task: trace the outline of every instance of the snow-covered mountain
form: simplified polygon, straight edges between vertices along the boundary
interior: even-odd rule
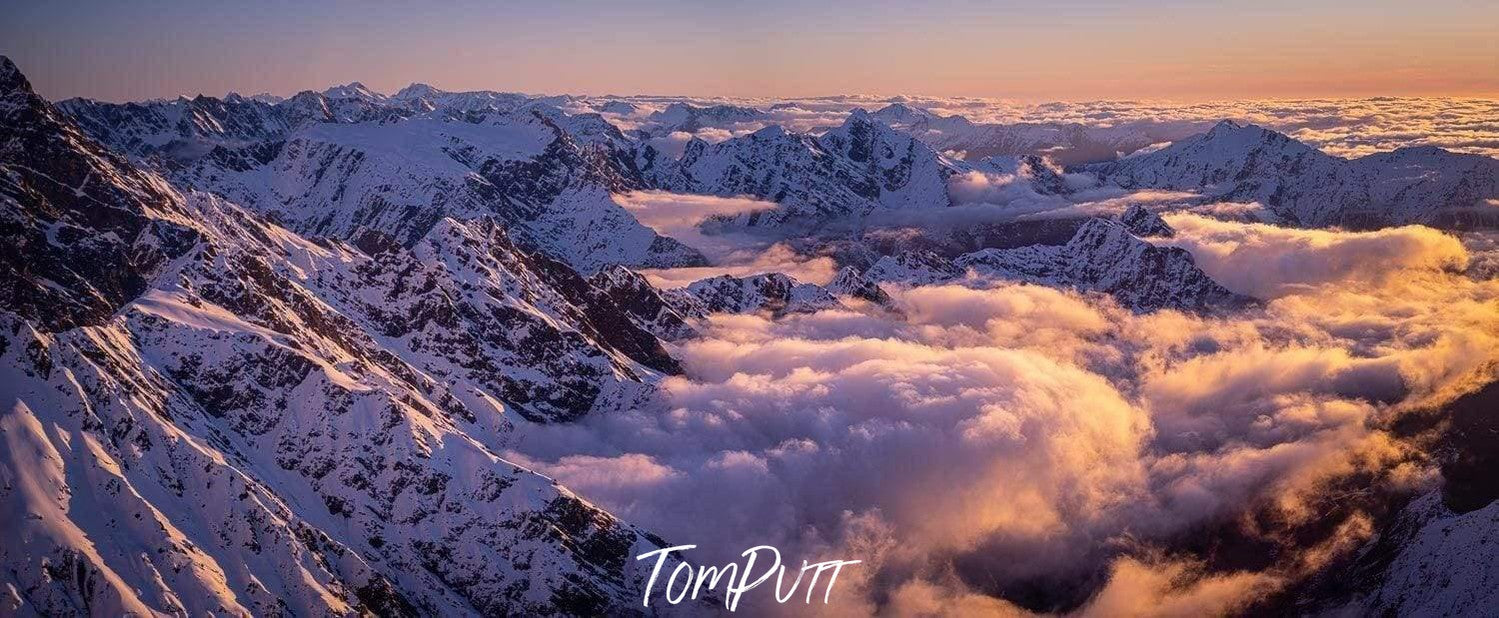
[[[929,251],[921,250],[905,251],[882,257],[864,272],[864,276],[876,282],[895,282],[915,286],[943,283],[961,277],[965,271],[950,260]]]
[[[1139,204],[1134,204],[1121,213],[1118,220],[1133,234],[1140,237],[1175,237],[1175,230],[1158,215]]]
[[[745,123],[759,122],[768,120],[769,116],[766,112],[750,107],[731,105],[696,106],[686,103],[672,103],[663,109],[652,113],[646,118],[647,124],[646,131],[651,135],[667,135],[673,132],[693,133],[705,127],[722,127]]]
[[[780,273],[768,273],[743,277],[723,275],[697,281],[683,288],[665,290],[662,297],[681,315],[700,317],[716,313],[739,313],[743,314],[764,313],[777,316],[793,313],[809,313],[842,307],[838,299],[829,291],[818,285],[800,282],[796,278]]]
[[[77,98],[59,102],[58,107],[89,135],[115,150],[137,156],[156,156],[178,161],[195,159],[217,146],[235,146],[282,139],[297,128],[317,123],[394,122],[425,110],[403,106],[356,83],[330,88],[323,92],[304,91],[284,100],[274,101],[231,94],[221,99],[203,95],[137,103],[110,103]]]
[[[842,125],[819,136],[792,133],[774,125],[748,135],[712,144],[697,139],[689,143],[677,166],[657,176],[658,184],[679,191],[728,196],[749,195],[777,202],[779,209],[745,214],[717,222],[728,227],[819,229],[868,214],[875,209],[924,209],[951,206],[947,179],[965,168],[909,136],[893,130],[858,109]]]
[[[1439,490],[1421,496],[1406,506],[1384,530],[1385,536],[1371,543],[1371,554],[1378,550],[1379,555],[1368,558],[1363,566],[1378,560],[1381,567],[1368,574],[1366,589],[1357,590],[1336,609],[1352,613],[1407,616],[1446,615],[1480,615],[1499,604],[1499,562],[1491,548],[1499,541],[1499,500],[1475,511],[1459,513],[1444,505]]]
[[[0,547],[7,610],[48,615],[182,613],[448,615],[629,613],[639,602],[646,573],[630,558],[664,542],[587,503],[556,483],[498,457],[519,423],[560,421],[630,402],[676,364],[652,338],[568,266],[516,249],[489,219],[441,219],[408,248],[373,230],[353,242],[308,240],[212,194],[184,193],[95,144],[35,93],[9,60],[0,60],[0,212],[5,225],[0,343],[0,508],[7,523]]]
[[[894,103],[872,113],[874,117],[921,140],[940,152],[959,153],[968,161],[994,156],[1043,155],[1064,166],[1069,166],[1109,161],[1159,143],[1182,139],[1202,129],[1201,125],[1180,123],[1133,123],[1117,126],[1091,126],[1075,123],[975,123],[960,115],[944,116],[902,103]]]
[[[601,270],[590,278],[589,283],[624,312],[636,326],[654,334],[667,342],[690,338],[698,333],[689,321],[702,315],[698,313],[683,314],[677,305],[663,297],[663,292],[652,286],[644,276],[623,266],[614,265]]]
[[[409,245],[444,217],[498,216],[509,226],[517,241],[589,272],[609,263],[659,267],[703,264],[700,254],[639,224],[613,200],[611,193],[646,186],[633,167],[633,154],[622,145],[625,136],[597,117],[574,117],[532,109],[483,115],[464,122],[425,115],[396,122],[306,122],[293,129],[259,104],[249,104],[222,117],[204,119],[206,126],[222,127],[241,112],[275,122],[238,133],[189,133],[201,155],[176,160],[164,169],[179,186],[212,192],[273,218],[300,233],[351,238],[366,229],[384,232]],[[145,143],[133,137],[115,145],[138,153],[131,144]],[[134,131],[158,125],[131,122],[120,125]],[[106,127],[92,132],[100,137],[122,137]],[[106,124],[98,114],[85,117]]]
[[[216,144],[244,144],[282,138],[292,123],[291,104],[283,107],[234,95],[220,99],[201,95],[197,97],[139,103],[108,103],[82,99],[68,99],[57,106],[90,136],[118,151],[136,155],[159,154],[172,159],[189,159],[201,155]],[[312,94],[310,98],[321,99],[321,95]],[[297,104],[307,104],[305,98]]]
[[[867,277],[857,269],[851,266],[846,266],[838,271],[834,277],[824,288],[834,296],[853,298],[888,307],[891,302],[890,296],[873,280]]]
[[[908,253],[882,258],[865,275],[876,281],[921,285],[960,280],[969,275],[988,280],[1013,281],[1111,294],[1121,305],[1139,313],[1167,308],[1197,311],[1232,308],[1253,302],[1224,288],[1197,267],[1190,253],[1181,248],[1156,246],[1137,237],[1133,230],[1171,231],[1158,217],[1131,210],[1126,223],[1100,218],[1089,219],[1065,245],[1035,245],[1011,249],[987,249],[962,255],[950,261],[929,253]]]
[[[425,84],[413,84],[390,96],[375,92],[357,81],[319,91],[303,91],[285,99],[268,95],[245,97],[231,93],[222,98],[204,95],[142,102],[112,103],[74,97],[56,105],[90,136],[114,149],[136,156],[160,155],[173,159],[194,159],[216,146],[234,146],[282,139],[298,129],[317,123],[390,123],[417,116],[440,119],[473,121],[494,114],[509,114],[527,107],[549,112],[557,109],[545,99],[521,94],[486,91],[446,92]]]
[[[626,268],[615,266],[600,272],[589,280],[632,318],[636,325],[667,340],[683,339],[698,334],[692,323],[710,315],[719,313],[784,315],[846,308],[844,300],[857,300],[888,307],[892,300],[880,286],[851,267],[845,267],[826,287],[802,282],[784,273],[768,273],[741,277],[722,275],[699,280],[679,288],[660,290],[654,287],[641,275]]]
[[[717,143],[694,139],[679,160],[651,147],[652,132],[768,122],[771,114],[747,107],[673,105],[647,118],[646,132],[622,131],[602,115],[640,115],[631,103],[483,91],[455,93],[416,83],[388,97],[356,82],[286,98],[227,96],[123,104],[43,101],[11,62],[0,57],[0,520],[0,614],[636,615],[649,565],[632,557],[668,543],[505,455],[545,432],[574,432],[645,412],[684,369],[676,357],[723,312],[778,318],[827,310],[860,320],[898,310],[899,285],[1025,283],[1111,296],[1127,309],[1217,312],[1255,303],[1212,281],[1185,250],[1151,242],[1177,234],[1160,216],[1136,204],[1114,219],[1028,219],[1003,230],[958,230],[973,242],[949,252],[893,251],[858,223],[874,214],[936,220],[945,208],[970,204],[954,191],[955,180],[1022,182],[1028,194],[1066,201],[1070,179],[1045,155],[1117,152],[1160,135],[1058,126],[982,125],[901,105],[852,114],[842,125],[814,135],[773,126]],[[1225,124],[1166,148],[1092,169],[1118,186],[1199,190],[1216,199],[1257,200],[1296,224],[1479,221],[1486,215],[1462,205],[1494,197],[1494,160],[1421,147],[1343,161],[1262,129]],[[1449,486],[1401,504],[1356,562],[1356,587],[1290,601],[1293,606],[1348,613],[1481,614],[1495,602],[1493,426],[1480,423],[1457,430],[1473,442],[1435,451]],[[710,220],[709,230],[829,233],[786,243],[843,266],[826,286],[778,273],[705,278],[676,289],[656,289],[636,268],[708,265],[701,254],[640,224],[614,196],[641,188],[772,200],[778,209]],[[1456,563],[1445,586],[1432,586],[1427,564]],[[1451,418],[1489,418],[1490,398]]]
[[[0,152],[6,170],[0,177],[5,242],[1,244],[0,305],[7,311],[38,321],[41,328],[57,330],[102,323],[123,303],[144,291],[160,269],[190,250],[198,234],[190,224],[191,217],[174,190],[162,178],[138,170],[126,160],[93,142],[54,108],[32,92],[29,82],[8,59],[0,58]]]
[[[1470,211],[1486,199],[1499,197],[1499,160],[1478,155],[1452,153],[1435,147],[1408,148],[1349,160],[1328,155],[1277,132],[1255,126],[1222,121],[1208,132],[1177,142],[1163,149],[1095,167],[1096,172],[1124,188],[1156,188],[1200,191],[1215,199],[1259,202],[1290,224],[1314,227],[1343,224],[1365,226],[1426,222],[1439,223],[1453,211]]]
[[[956,204],[993,199],[1003,201],[1025,197],[1060,196],[1071,193],[1060,167],[1038,155],[995,156],[965,161],[941,154],[922,141],[893,128],[866,111],[856,108],[841,125],[818,135],[792,133],[774,124],[751,134],[711,144],[697,138],[687,144],[683,156],[675,162],[652,157],[636,164],[654,185],[680,192],[730,196],[748,195],[780,204],[777,209],[710,219],[706,226],[711,231],[766,231],[786,235],[805,233],[835,238],[886,219],[898,219],[920,212],[932,214]],[[981,184],[1005,187],[1006,195],[986,195],[980,190],[960,194],[953,186],[956,178],[972,176]]]

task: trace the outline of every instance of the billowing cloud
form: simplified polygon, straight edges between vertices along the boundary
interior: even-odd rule
[[[1021,209],[1026,208],[1025,204],[1031,204],[1030,208],[1040,208],[1049,203],[1062,202],[1061,198],[1044,196],[1036,192],[1033,178],[1029,175],[1028,170],[1023,167],[1013,173],[996,173],[975,170],[957,174],[948,180],[949,194],[956,204],[977,204],[1006,205],[1019,203]]]
[[[695,194],[682,194],[653,190],[633,192],[616,196],[617,200],[643,224],[653,228],[659,233],[676,237],[694,230],[697,224],[710,217],[721,215],[729,215],[773,209],[777,204],[748,196],[734,197],[723,197]]]
[[[684,131],[672,131],[666,135],[648,139],[647,143],[666,155],[674,159],[680,158],[685,151],[686,146],[695,135]]]
[[[639,221],[662,235],[671,237],[699,250],[714,263],[747,264],[755,261],[757,255],[771,244],[763,239],[732,233],[704,234],[697,225],[710,217],[768,210],[778,207],[775,203],[745,196],[737,197],[721,197],[706,195],[673,193],[664,191],[636,191],[615,196],[617,201]],[[785,259],[773,255],[765,257],[764,267],[771,268],[788,263]]]
[[[721,247],[715,265],[702,267],[689,267],[662,269],[644,269],[640,271],[655,286],[665,289],[682,287],[700,279],[722,275],[730,275],[740,277],[775,272],[787,274],[802,282],[825,284],[832,280],[837,270],[837,264],[831,257],[803,255],[787,244],[777,243],[761,250],[753,239],[741,238],[747,245],[728,245],[743,247],[737,250],[721,251],[729,246]],[[721,235],[711,237],[731,243],[738,242],[735,238]]]
[[[1222,575],[1203,574],[1198,566],[1183,562],[1155,561],[1148,562],[1132,558],[1123,558],[1114,564],[1109,575],[1108,583],[1079,614],[1086,617],[1207,616],[1224,615],[1241,608],[1246,602],[1271,589],[1276,582],[1266,575],[1251,573],[1234,573]]]
[[[1325,502],[1328,484],[1355,477],[1374,491],[1424,487],[1433,480],[1429,460],[1388,428],[1401,414],[1443,403],[1493,380],[1499,363],[1499,282],[1456,272],[1467,258],[1461,242],[1421,227],[1371,233],[1311,232],[1216,221],[1189,214],[1172,216],[1180,245],[1233,287],[1263,294],[1267,302],[1232,315],[1132,314],[1103,297],[1028,285],[934,286],[891,290],[898,310],[836,310],[771,320],[761,316],[715,316],[704,325],[705,335],[675,350],[688,374],[663,380],[657,402],[567,427],[528,428],[517,455],[607,506],[680,542],[700,543],[703,559],[727,561],[745,547],[769,542],[795,557],[864,559],[864,571],[852,571],[838,606],[852,612],[918,612],[947,606],[1007,614],[1049,604],[1101,616],[1149,605],[1185,615],[1222,613],[1247,604],[1366,540],[1372,531],[1367,514]],[[1242,523],[1272,521],[1283,530],[1326,517],[1337,524],[1313,543],[1283,543],[1257,567],[1226,571],[1172,548],[1185,532],[1222,529],[1275,545],[1278,528]]]
[[[1225,222],[1191,214],[1172,214],[1166,220],[1180,232],[1167,243],[1185,247],[1193,253],[1200,267],[1231,290],[1260,298],[1277,298],[1311,286],[1318,286],[1337,281],[1380,286],[1390,276],[1404,276],[1407,271],[1461,270],[1467,266],[1467,252],[1456,237],[1428,227],[1409,226],[1365,232],[1345,232]]]

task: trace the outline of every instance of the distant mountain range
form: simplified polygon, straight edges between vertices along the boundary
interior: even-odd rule
[[[1479,155],[1453,153],[1434,147],[1407,148],[1349,160],[1327,155],[1284,135],[1256,126],[1223,121],[1206,133],[1187,138],[1162,149],[1091,168],[1108,182],[1126,188],[1154,188],[1199,191],[1211,198],[1227,201],[1260,203],[1288,224],[1312,227],[1333,225],[1378,226],[1420,222],[1441,225],[1499,225],[1499,216],[1484,201],[1499,196],[1499,160]]]
[[[778,127],[771,112],[744,106],[672,104],[643,116],[646,129],[620,130],[597,113],[564,113],[559,105],[611,113],[639,113],[637,105],[623,101],[480,91],[453,93],[416,83],[389,97],[355,83],[274,101],[236,95],[118,104],[72,99],[58,105],[86,134],[120,152],[153,161],[178,184],[221,194],[305,233],[347,235],[364,226],[408,240],[445,213],[489,212],[528,224],[511,232],[517,241],[590,272],[610,262],[645,268],[703,263],[700,255],[631,222],[606,194],[645,188],[727,196],[748,195],[779,202],[782,209],[716,220],[712,226],[797,233],[845,230],[880,212],[942,208],[959,202],[949,189],[953,176],[975,172],[1015,176],[1037,195],[1065,196],[1071,190],[1052,169],[1071,164],[1109,186],[1199,191],[1208,199],[1259,203],[1286,224],[1311,226],[1348,225],[1363,227],[1420,222],[1450,227],[1499,225],[1485,201],[1499,196],[1499,160],[1423,146],[1349,160],[1326,155],[1277,132],[1225,122],[1192,136],[1193,126],[989,125],[896,103],[870,113],[855,109],[843,124],[818,134],[800,134]],[[713,143],[694,137],[680,157],[670,157],[652,146],[652,136],[724,126],[766,128]],[[626,232],[630,240],[603,239],[601,231]],[[342,206],[329,216],[322,206],[331,201]]]

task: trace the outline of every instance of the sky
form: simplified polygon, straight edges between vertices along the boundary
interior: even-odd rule
[[[803,97],[844,93],[1001,97],[1023,100],[1153,99],[1189,100],[1305,97],[1499,95],[1499,3],[1491,0],[1355,1],[1336,0],[1011,2],[772,1],[755,3],[660,0],[637,2],[451,2],[432,4],[382,2],[242,3],[147,0],[136,2],[0,2],[0,51],[18,63],[42,95],[55,99],[82,96],[115,101],[227,92],[288,94],[357,80],[386,93],[418,80],[449,90],[488,89],[537,93]]]

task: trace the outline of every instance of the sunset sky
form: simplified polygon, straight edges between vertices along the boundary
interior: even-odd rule
[[[0,51],[18,61],[44,96],[124,100],[226,91],[286,93],[356,80],[388,93],[418,79],[446,89],[500,89],[535,93],[736,95],[791,97],[846,93],[1005,97],[1027,100],[1122,98],[1202,99],[1325,96],[1499,94],[1499,3],[1490,0],[1366,1],[1238,1],[931,2],[920,7],[898,2],[735,3],[659,0],[641,3],[585,2],[523,3],[452,2],[438,8],[386,2],[280,3],[224,3],[220,2],[48,3],[39,7],[0,1]]]

